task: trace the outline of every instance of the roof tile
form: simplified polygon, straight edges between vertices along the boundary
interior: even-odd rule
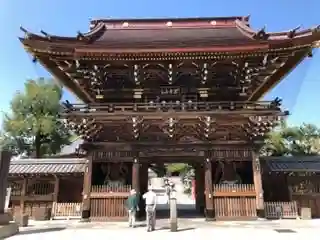
[[[46,173],[53,174],[74,173],[82,173],[85,171],[87,164],[87,159],[63,159],[26,159],[12,160],[10,165],[9,174],[35,174]]]
[[[320,172],[320,156],[293,156],[291,157],[267,157],[261,158],[266,161],[265,162],[267,169],[272,172]]]

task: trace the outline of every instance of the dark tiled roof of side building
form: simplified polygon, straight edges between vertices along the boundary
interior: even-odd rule
[[[271,172],[315,172],[320,173],[320,156],[290,156],[286,157],[283,156],[279,157],[264,157],[260,159],[263,160],[263,164],[265,164],[267,170]]]
[[[45,158],[39,159],[29,158],[27,159],[23,159],[11,160],[9,172],[10,175],[19,174],[57,174],[78,173],[84,173],[87,165],[87,160],[82,158]]]

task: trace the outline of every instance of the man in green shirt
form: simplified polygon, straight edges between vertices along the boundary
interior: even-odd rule
[[[138,207],[139,201],[139,197],[135,190],[133,188],[130,192],[130,196],[128,198],[126,202],[126,206],[128,211],[129,218],[128,219],[129,227],[135,227],[136,216],[136,212],[139,211],[139,205]]]

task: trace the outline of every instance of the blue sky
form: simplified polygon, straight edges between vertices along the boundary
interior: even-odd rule
[[[163,0],[159,1],[141,0],[130,1],[126,0],[107,1],[97,0],[86,1],[58,0],[51,1],[1,0],[0,5],[0,87],[1,91],[0,98],[0,110],[8,111],[10,99],[17,90],[21,90],[26,79],[50,76],[41,66],[32,63],[31,58],[25,52],[17,38],[22,35],[19,29],[21,25],[30,31],[35,32],[42,30],[52,34],[59,35],[74,36],[77,31],[86,32],[89,27],[89,18],[113,18],[182,17],[202,17],[251,15],[251,24],[253,28],[260,28],[266,25],[268,31],[280,31],[290,29],[300,25],[305,28],[320,24],[320,17],[319,13],[320,5],[320,0],[270,0],[266,1],[256,0],[231,0],[227,1],[207,0]],[[285,107],[291,111],[289,122],[293,124],[299,124],[303,122],[314,123],[320,126],[320,72],[320,54],[315,52],[314,57],[307,60],[297,68],[269,93],[266,98],[278,96],[283,98]],[[67,92],[64,98],[73,99]]]

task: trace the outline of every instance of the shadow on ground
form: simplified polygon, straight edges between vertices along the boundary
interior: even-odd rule
[[[190,227],[188,228],[181,228],[177,230],[177,232],[181,232],[186,231],[193,230],[196,228]],[[167,227],[162,227],[155,230],[156,231],[161,230],[159,231],[164,230],[170,230],[170,227],[169,227],[165,226]]]
[[[26,235],[30,234],[43,233],[52,232],[61,231],[66,229],[66,227],[53,227],[55,228],[51,228],[35,229],[25,229],[19,232],[17,235]]]
[[[195,208],[187,208],[190,206],[188,205],[179,204],[177,207],[177,214],[178,218],[185,218],[189,219],[196,218],[203,218],[204,216],[204,214],[200,214]],[[159,219],[170,218],[170,213],[169,209],[157,209],[156,215],[158,220]]]

